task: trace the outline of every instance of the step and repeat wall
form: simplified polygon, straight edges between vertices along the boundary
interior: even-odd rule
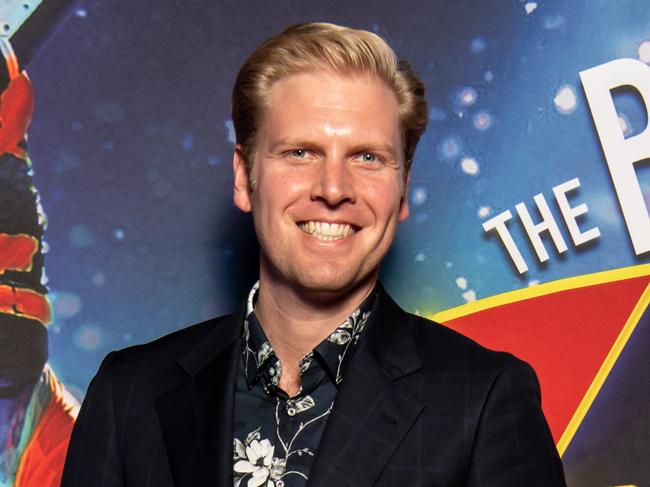
[[[382,270],[382,282],[404,308],[451,326],[491,348],[510,351],[532,363],[540,377],[544,410],[562,456],[569,486],[645,485],[650,478],[650,359],[650,215],[650,128],[650,12],[646,0],[545,1],[279,2],[104,0],[71,7],[69,18],[31,60],[26,75],[14,74],[3,88],[0,139],[3,213],[0,231],[0,323],[3,338],[0,410],[3,439],[0,485],[57,486],[68,434],[88,384],[107,352],[148,341],[182,327],[234,310],[256,278],[257,250],[250,219],[233,208],[231,162],[235,136],[230,118],[230,89],[241,63],[261,41],[298,22],[325,21],[371,30],[388,40],[400,57],[409,60],[426,84],[430,121],[415,155],[409,194],[411,217],[403,224]]]

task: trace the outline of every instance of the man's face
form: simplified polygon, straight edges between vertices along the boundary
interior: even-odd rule
[[[246,169],[239,149],[234,153],[235,204],[244,211],[252,211],[255,228],[261,251],[261,277],[263,281],[271,279],[305,291],[335,295],[377,278],[380,263],[393,240],[398,222],[405,220],[409,214],[404,172],[403,142],[399,124],[397,100],[393,92],[379,79],[368,75],[339,75],[325,70],[286,77],[272,85],[267,108],[257,135],[255,151],[255,187],[250,189]]]

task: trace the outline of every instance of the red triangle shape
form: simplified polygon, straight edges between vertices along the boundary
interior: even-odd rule
[[[542,392],[542,406],[554,438],[557,443],[565,431],[615,343],[650,282],[650,275],[560,290],[530,298],[520,292],[514,292],[514,301],[444,321],[444,312],[440,314],[443,323],[491,349],[511,352],[531,364],[538,374]]]

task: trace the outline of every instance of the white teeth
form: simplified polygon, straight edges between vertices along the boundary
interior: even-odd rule
[[[316,221],[308,221],[299,225],[302,231],[310,234],[319,240],[328,241],[341,239],[350,236],[356,232],[349,224],[339,223],[332,223]]]

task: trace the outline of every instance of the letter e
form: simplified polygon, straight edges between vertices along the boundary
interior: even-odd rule
[[[584,232],[579,229],[576,219],[578,216],[588,213],[588,208],[585,202],[577,206],[571,207],[565,194],[577,188],[581,185],[577,177],[553,187],[553,191],[557,202],[562,214],[575,246],[583,244],[600,236],[600,231],[598,227],[594,227]]]

